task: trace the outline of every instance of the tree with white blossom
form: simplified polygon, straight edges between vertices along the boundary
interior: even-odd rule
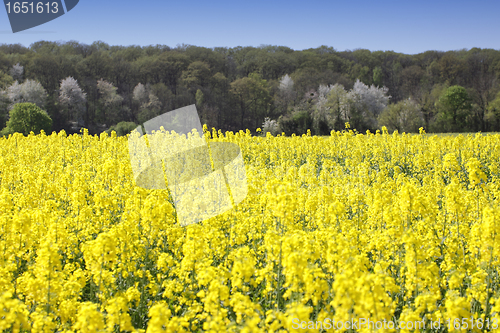
[[[283,110],[285,113],[290,104],[295,98],[295,93],[293,89],[294,85],[294,82],[291,77],[287,74],[286,75],[282,77],[279,81],[279,85],[278,87],[279,91],[278,96],[277,103]]]
[[[272,120],[268,117],[266,117],[262,125],[262,130],[264,133],[265,135],[268,131],[269,132],[273,135],[274,135],[278,134],[279,130],[279,125],[277,121],[276,120]]]
[[[377,119],[380,114],[387,106],[390,96],[387,95],[388,89],[384,87],[378,88],[373,85],[369,87],[358,80],[349,92],[341,84],[329,85],[331,86],[320,85],[318,89],[318,94],[314,108],[312,112],[313,126],[319,131],[321,126],[325,126],[329,129],[342,130],[348,121],[354,128],[364,129],[365,128],[377,128]]]
[[[67,77],[61,81],[59,92],[59,101],[63,107],[65,107],[68,111],[68,118],[73,119],[77,121],[79,125],[84,125],[84,117],[86,105],[86,93],[82,91],[82,90],[78,84],[77,80],[72,77]]]
[[[133,93],[133,100],[139,103],[139,105],[144,105],[142,104],[147,103],[149,94],[147,91],[146,87],[142,83],[138,83],[134,88]]]
[[[10,74],[13,79],[21,82],[23,79],[24,67],[19,64],[21,63],[14,64],[10,71]]]
[[[377,118],[387,106],[391,96],[388,95],[388,88],[384,87],[380,88],[373,85],[367,86],[358,79],[351,90],[352,95],[354,98],[356,108],[362,115],[365,126],[373,128],[377,127]]]
[[[324,85],[320,85],[317,92],[318,94],[315,106],[312,111],[313,126],[319,134],[320,128],[324,126],[331,127],[332,123],[332,116],[330,111],[330,107],[327,105],[328,99],[327,97],[329,93],[334,86],[332,85],[328,86]]]
[[[34,80],[26,80],[23,84],[16,81],[10,86],[7,89],[7,95],[11,103],[9,108],[12,109],[16,103],[32,103],[43,109],[45,105],[47,94],[45,90],[42,85],[38,82]]]
[[[160,113],[162,107],[162,103],[158,97],[153,93],[149,87],[149,85],[145,86],[140,82],[133,90],[133,100],[139,104],[139,112],[136,117],[140,124],[156,116]]]

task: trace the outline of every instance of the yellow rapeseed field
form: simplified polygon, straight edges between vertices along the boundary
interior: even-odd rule
[[[414,331],[493,331],[500,325],[500,283],[498,273],[500,262],[500,135],[438,136],[378,133],[358,134],[349,129],[327,137],[301,136],[254,137],[249,131],[236,133],[205,132],[209,142],[224,141],[240,145],[246,168],[249,195],[233,209],[197,224],[179,226],[168,190],[146,190],[135,185],[126,137],[64,134],[16,136],[0,139],[0,330],[10,332],[276,332],[283,331],[314,332],[329,331],[326,323],[365,320],[376,322],[424,322],[426,326]],[[386,326],[378,332],[413,331],[409,328]],[[350,331],[371,332],[375,326],[351,327]],[[440,329],[430,326],[437,321],[441,323]]]

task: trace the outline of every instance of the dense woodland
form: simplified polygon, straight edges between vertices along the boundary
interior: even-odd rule
[[[4,128],[9,120],[9,112],[17,102],[34,102],[50,116],[54,131],[77,132],[80,127],[88,127],[91,133],[98,133],[119,123],[119,127],[134,126],[165,112],[195,103],[202,122],[217,129],[237,131],[247,129],[302,134],[309,128],[316,134],[327,134],[332,130],[344,130],[346,121],[359,131],[376,130],[384,126],[391,130],[413,132],[422,127],[428,132],[500,131],[500,50],[474,48],[448,52],[430,51],[414,55],[409,55],[388,51],[371,51],[364,49],[341,52],[327,46],[299,51],[283,46],[208,48],[184,45],[173,48],[164,45],[148,46],[111,46],[101,41],[88,45],[72,41],[64,43],[41,41],[28,46],[0,44],[0,128]]]

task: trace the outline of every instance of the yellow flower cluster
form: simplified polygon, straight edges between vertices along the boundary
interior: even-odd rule
[[[252,137],[250,132],[204,132],[209,143],[232,142],[240,146],[246,169],[248,196],[225,213],[188,226],[179,225],[171,193],[166,189],[144,189],[135,184],[126,137],[64,134],[16,135],[0,140],[0,330],[16,332],[277,332],[292,331],[296,322],[306,322],[304,331],[321,332],[317,324],[328,318],[343,322],[362,319],[373,321],[436,321],[459,320],[466,319],[470,327],[447,326],[448,330],[477,332],[495,329],[494,322],[500,324],[500,168],[500,135],[430,136],[422,130],[416,135],[381,132],[360,135],[347,126],[345,131],[331,133],[329,137],[301,136]],[[372,332],[374,327],[360,327],[359,332]],[[471,329],[470,322],[485,324]],[[385,333],[397,329],[381,328]]]

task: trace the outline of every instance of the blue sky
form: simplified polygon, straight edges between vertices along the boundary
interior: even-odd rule
[[[361,48],[372,50],[391,50],[408,54],[413,54],[431,50],[456,50],[475,47],[500,49],[500,0],[452,1],[445,0],[395,1],[384,0],[306,1],[284,0],[224,1],[219,0],[205,1],[194,0],[154,1],[80,0],[79,4],[70,12],[52,21],[25,31],[13,34],[5,10],[0,10],[0,43],[19,43],[27,46],[36,41],[45,40],[62,42],[72,40],[88,44],[100,40],[112,45],[149,45],[163,44],[173,47],[181,43],[207,47],[258,46],[262,44],[281,45],[297,50],[317,47],[321,45],[331,46],[340,51]]]

